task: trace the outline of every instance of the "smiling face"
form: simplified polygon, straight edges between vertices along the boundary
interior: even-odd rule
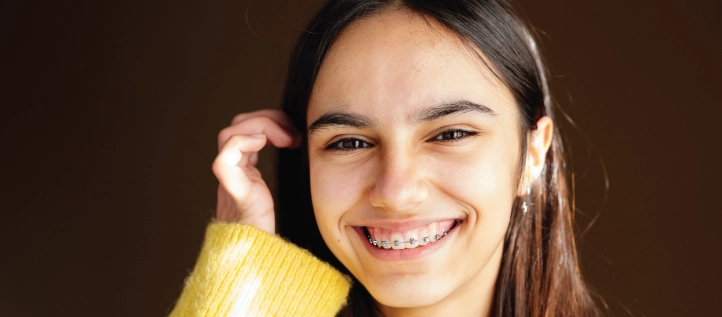
[[[511,93],[458,38],[433,22],[403,10],[390,10],[352,23],[338,36],[324,60],[314,85],[307,112],[311,190],[314,210],[321,234],[332,252],[367,289],[388,316],[407,309],[465,309],[470,313],[488,312],[501,259],[504,239],[515,195],[521,142],[518,108]]]

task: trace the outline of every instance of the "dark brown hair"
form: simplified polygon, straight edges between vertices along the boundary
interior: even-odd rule
[[[519,108],[520,116],[522,157],[519,163],[519,181],[523,173],[528,134],[536,128],[536,121],[543,116],[553,116],[545,69],[533,38],[526,25],[514,12],[510,4],[501,0],[417,0],[395,1],[368,0],[331,1],[321,9],[301,36],[291,59],[282,107],[302,134],[306,135],[308,102],[318,70],[331,44],[344,27],[361,18],[391,8],[403,9],[427,19],[433,19],[471,46],[481,51],[485,58],[480,58],[512,92]],[[551,147],[547,154],[542,175],[530,186],[528,195],[516,199],[504,243],[504,251],[500,271],[496,282],[492,316],[596,316],[600,314],[589,291],[580,274],[572,224],[572,204],[569,193],[561,139],[555,126]],[[348,270],[335,258],[321,238],[313,213],[309,184],[308,158],[305,144],[299,149],[280,149],[278,172],[277,230],[282,235],[348,274]],[[343,316],[378,316],[371,296],[357,281],[352,288],[348,306],[339,314]],[[529,209],[526,213],[520,209],[524,200]]]

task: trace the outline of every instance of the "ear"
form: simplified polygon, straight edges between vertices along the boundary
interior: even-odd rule
[[[550,147],[552,140],[554,124],[550,117],[544,116],[538,120],[536,124],[537,128],[530,132],[530,136],[527,149],[525,173],[520,190],[521,191],[520,195],[526,195],[526,188],[539,178],[544,167],[546,155]]]

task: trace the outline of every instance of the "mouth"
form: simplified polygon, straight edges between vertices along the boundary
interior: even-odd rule
[[[394,250],[411,249],[429,246],[446,237],[462,220],[446,220],[432,223],[419,227],[408,230],[400,231],[387,229],[376,227],[357,227],[366,237],[370,245],[378,249],[385,250]]]

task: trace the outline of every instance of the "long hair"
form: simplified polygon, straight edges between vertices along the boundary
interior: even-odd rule
[[[486,57],[480,59],[512,92],[520,112],[521,142],[521,157],[518,169],[518,185],[523,174],[529,133],[536,129],[536,121],[543,116],[553,117],[552,104],[546,78],[546,71],[534,40],[527,26],[515,13],[510,4],[502,0],[410,0],[394,1],[372,0],[339,0],[329,2],[321,9],[301,36],[291,58],[282,107],[304,137],[304,144],[298,149],[283,149],[279,151],[278,171],[277,230],[283,236],[348,274],[348,270],[334,257],[322,239],[315,220],[311,201],[306,133],[306,116],[310,95],[320,66],[333,41],[344,28],[354,21],[389,8],[401,8],[427,19],[434,19],[472,48],[480,50]],[[491,316],[600,316],[592,296],[580,274],[572,224],[573,212],[563,154],[563,148],[558,130],[555,125],[551,147],[547,154],[541,176],[524,191],[529,194],[516,198],[504,242],[504,251],[495,289]],[[360,283],[355,282],[349,295],[349,304],[341,311],[340,316],[374,316],[379,314],[371,297]],[[526,211],[521,210],[525,201]]]

